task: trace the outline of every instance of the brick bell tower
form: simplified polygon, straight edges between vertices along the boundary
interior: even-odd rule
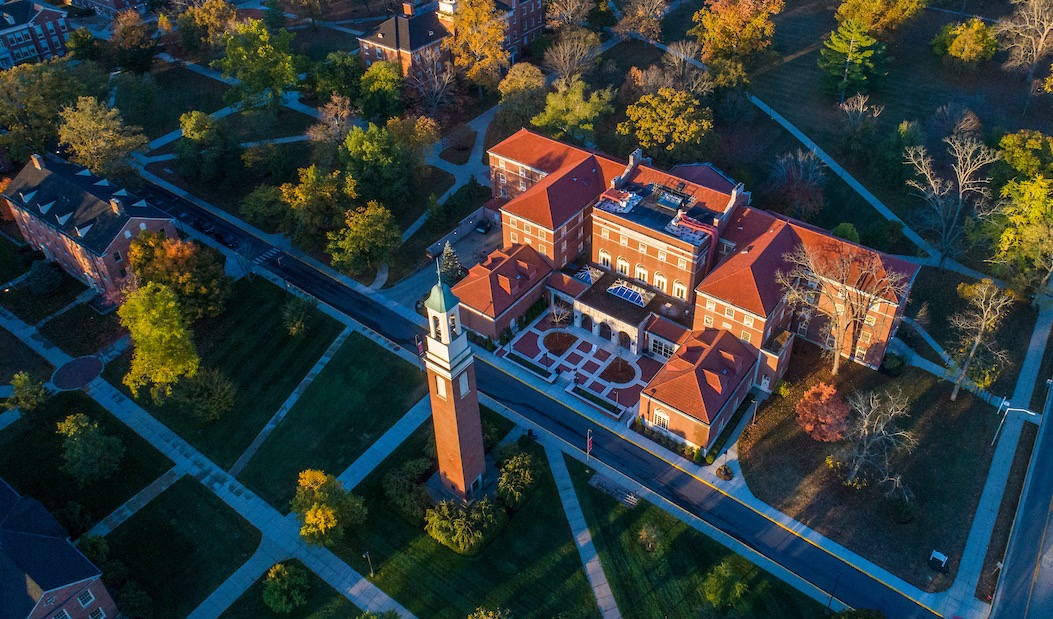
[[[444,488],[461,499],[468,499],[481,489],[485,463],[479,407],[474,368],[474,357],[460,322],[459,301],[448,286],[440,280],[432,289],[425,305],[429,328],[425,361],[428,377],[440,478]]]

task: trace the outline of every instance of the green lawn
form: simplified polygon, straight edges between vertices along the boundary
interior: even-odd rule
[[[440,197],[455,184],[455,179],[453,175],[438,168],[426,165],[423,173],[414,177],[411,183],[411,191],[409,203],[404,208],[393,208],[393,214],[400,229],[405,230],[426,212],[428,201],[431,195]]]
[[[692,20],[693,15],[702,7],[703,3],[699,0],[693,0],[689,2],[685,2],[676,9],[666,14],[662,21],[661,27],[662,31],[661,37],[661,41],[668,44],[683,39],[694,38],[687,34],[687,31],[695,26]]]
[[[475,557],[464,557],[457,555],[422,532],[421,527],[405,520],[387,505],[380,485],[384,474],[409,459],[419,457],[433,426],[428,421],[375,470],[354,492],[365,496],[369,512],[367,524],[349,535],[334,551],[358,571],[365,574],[369,569],[361,555],[367,549],[371,554],[376,572],[373,582],[419,617],[461,619],[477,607],[509,608],[517,619],[552,618],[566,611],[568,617],[598,617],[594,599],[588,585],[542,449],[536,444],[529,445],[542,467],[538,485],[526,503],[501,532]]]
[[[244,279],[236,282],[226,310],[219,318],[201,320],[194,325],[195,339],[203,367],[218,368],[232,380],[237,388],[235,408],[217,421],[204,421],[182,414],[170,402],[156,406],[146,392],[141,393],[138,403],[223,468],[231,466],[313,366],[339,333],[340,324],[317,310],[305,336],[290,337],[282,323],[282,306],[292,297],[266,280],[257,278],[250,282]],[[104,375],[111,383],[124,389],[120,379],[127,373],[130,356],[126,354],[107,365]]]
[[[295,37],[293,41],[293,49],[295,53],[303,55],[316,62],[323,61],[328,54],[335,51],[341,51],[350,52],[358,48],[358,39],[354,35],[322,27],[316,29],[308,28],[294,31]]]
[[[624,617],[646,619],[660,617],[685,619],[710,616],[711,608],[702,595],[702,585],[710,569],[735,553],[650,503],[641,502],[631,510],[607,494],[589,485],[590,475],[583,464],[567,458],[576,492],[614,596]],[[824,615],[818,603],[756,566],[748,580],[750,611],[746,616],[812,619]],[[648,553],[639,541],[640,531],[648,524],[658,532],[658,546]]]
[[[0,285],[7,282],[26,272],[30,267],[33,257],[33,253],[26,247],[19,247],[4,237],[0,237]]]
[[[919,313],[923,313],[923,322],[927,322],[926,329],[952,356],[957,346],[957,338],[950,322],[950,317],[968,307],[957,293],[957,286],[962,283],[975,281],[957,273],[924,266],[919,273],[912,289],[907,314],[917,319]],[[1014,304],[995,337],[999,345],[1008,351],[1010,362],[988,391],[1011,398],[1015,388],[1016,378],[1026,355],[1037,316],[1035,309],[1025,301]]]
[[[244,593],[221,615],[221,619],[263,619],[268,618],[307,619],[350,619],[359,615],[361,611],[328,584],[296,560],[292,560],[285,563],[302,568],[307,574],[309,585],[306,604],[287,614],[278,614],[271,610],[263,601],[265,577],[258,580]]]
[[[155,619],[185,617],[192,611],[254,552],[261,538],[257,530],[192,477],[183,477],[107,536],[111,558],[121,560],[129,569],[129,579],[138,582],[153,601]]]
[[[51,510],[63,508],[70,502],[78,502],[88,512],[92,523],[102,519],[170,468],[171,461],[81,391],[56,393],[42,408],[25,415],[0,433],[0,475],[18,491],[38,499]],[[96,482],[80,490],[69,475],[62,470],[62,438],[56,432],[56,424],[75,413],[83,413],[99,423],[106,433],[119,436],[126,450],[118,473],[107,480]],[[81,532],[70,531],[75,536]]]
[[[294,491],[298,473],[308,467],[339,474],[363,453],[428,391],[420,370],[356,332],[345,342],[282,422],[268,438],[240,476],[247,485],[281,511],[286,512]]]
[[[95,354],[128,333],[121,325],[116,311],[101,315],[87,304],[80,304],[45,323],[40,329],[41,333],[67,353],[75,357]]]
[[[179,65],[159,62],[150,73],[156,85],[156,93],[152,105],[148,108],[131,101],[125,102],[121,94],[117,95],[117,105],[127,123],[141,126],[145,134],[150,138],[156,138],[179,128],[179,118],[181,114],[196,110],[212,114],[226,106],[223,96],[230,87],[218,81],[191,71]]]
[[[617,88],[621,87],[630,68],[635,67],[644,69],[661,60],[664,52],[649,44],[635,39],[629,39],[613,47],[601,55],[599,61],[599,66],[587,76],[586,81],[591,87],[596,88],[612,87]]]
[[[314,117],[281,106],[275,113],[268,110],[251,110],[237,113],[229,116],[225,119],[237,140],[243,143],[298,135],[302,135],[315,121]]]
[[[0,327],[0,384],[7,385],[11,380],[14,374],[20,371],[28,371],[41,381],[46,381],[50,379],[54,369],[48,362],[37,354],[6,329]]]
[[[0,292],[0,304],[29,324],[35,324],[44,318],[72,303],[78,295],[85,291],[86,287],[79,281],[56,267],[60,282],[56,288],[39,296],[33,295],[26,284],[15,287],[5,292]]]
[[[952,385],[914,368],[909,368],[897,379],[853,363],[842,363],[840,374],[833,380],[829,373],[830,364],[815,345],[797,341],[786,379],[793,385],[788,398],[772,397],[758,411],[756,423],[738,444],[745,479],[756,497],[911,583],[931,592],[946,589],[954,578],[993,453],[991,440],[999,420],[994,409],[963,391],[956,402],[948,401]],[[808,388],[817,381],[833,382],[843,396],[859,391],[899,388],[911,399],[911,415],[903,426],[913,432],[920,443],[914,453],[895,456],[893,468],[916,498],[915,519],[908,524],[896,524],[881,486],[875,484],[861,491],[844,487],[825,461],[840,445],[813,441],[803,432],[795,419],[794,405]],[[934,548],[952,557],[948,575],[937,575],[924,563]]]

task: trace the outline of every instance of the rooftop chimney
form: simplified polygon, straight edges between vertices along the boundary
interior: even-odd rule
[[[119,214],[124,214],[123,204],[120,199],[115,197],[111,197],[110,201],[110,205],[114,213]]]
[[[38,154],[34,154],[30,156],[34,167],[38,170],[44,170],[44,162],[42,157]]]
[[[402,4],[403,14],[408,17],[413,17],[415,8],[413,1],[404,1]]]

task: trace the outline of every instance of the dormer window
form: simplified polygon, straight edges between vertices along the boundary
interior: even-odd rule
[[[57,216],[56,218],[57,222],[60,226],[65,224],[69,219],[71,217],[71,213],[67,213],[67,214],[61,216]]]
[[[54,200],[39,206],[39,211],[40,209],[41,214],[46,214],[49,210],[54,204]]]

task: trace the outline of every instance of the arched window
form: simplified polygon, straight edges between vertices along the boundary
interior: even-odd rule
[[[638,263],[635,268],[635,279],[645,282],[649,281],[648,280],[648,272],[644,266]]]
[[[629,271],[629,262],[623,257],[619,256],[617,260],[617,271],[624,275],[628,275]]]
[[[676,280],[673,285],[673,295],[678,298],[686,300],[687,292],[686,286],[682,281]]]
[[[655,287],[664,293],[666,292],[667,281],[664,275],[660,273],[655,273],[653,283]]]
[[[449,316],[450,335],[451,341],[458,333],[458,327],[456,317],[453,313]]]
[[[605,250],[601,250],[599,254],[600,262],[603,267],[610,268],[611,264],[611,257],[609,253]]]

